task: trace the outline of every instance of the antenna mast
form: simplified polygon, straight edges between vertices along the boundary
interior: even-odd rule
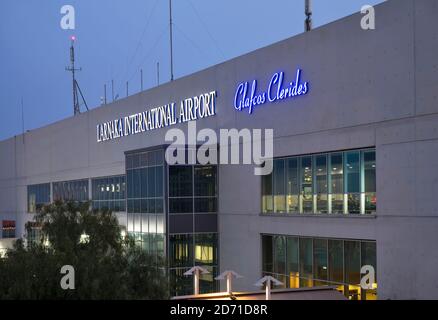
[[[75,68],[75,62],[74,43],[76,39],[74,35],[71,38],[70,56],[70,60],[71,64],[70,67],[66,67],[66,71],[72,72],[72,78],[73,100],[73,105],[74,115],[76,115],[80,113],[80,108],[79,97],[78,92],[80,95],[82,100],[85,105],[86,109],[89,110],[87,104],[75,77],[75,73],[76,71],[80,71],[83,69],[79,68]]]
[[[172,25],[173,25],[172,20],[172,0],[169,0],[169,14],[170,32],[170,61],[171,81],[175,80],[174,79],[173,68],[173,42]]]
[[[305,0],[305,13],[306,17],[305,24],[305,31],[307,32],[312,30],[312,0]]]

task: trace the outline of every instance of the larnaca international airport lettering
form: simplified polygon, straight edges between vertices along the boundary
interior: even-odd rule
[[[115,139],[144,132],[162,128],[190,121],[213,116],[216,114],[216,103],[217,91],[212,91],[200,95],[182,100],[179,104],[171,103],[117,119],[111,120],[97,125],[97,142],[101,142]]]

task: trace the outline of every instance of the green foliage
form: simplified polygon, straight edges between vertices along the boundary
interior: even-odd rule
[[[5,258],[0,260],[0,299],[145,299],[168,299],[168,287],[163,258],[150,255],[136,245],[131,238],[122,238],[117,219],[110,211],[90,212],[88,203],[81,204],[56,202],[48,206],[35,216],[35,220],[41,228],[41,239],[26,245],[22,239],[17,240],[13,249],[8,251]],[[64,275],[59,272],[64,265],[72,265],[75,271],[75,290],[63,290],[59,284]]]

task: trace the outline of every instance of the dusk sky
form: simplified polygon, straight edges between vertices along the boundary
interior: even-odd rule
[[[2,9],[0,13],[0,34],[2,70],[0,74],[0,140],[22,133],[22,115],[21,98],[24,103],[24,130],[31,130],[73,115],[71,81],[71,74],[64,70],[69,64],[70,35],[76,35],[76,55],[77,67],[83,67],[77,78],[90,108],[99,107],[105,82],[110,102],[112,78],[115,83],[115,92],[122,98],[126,96],[126,81],[129,81],[129,91],[132,95],[140,90],[140,68],[144,73],[144,90],[157,85],[156,62],[160,62],[160,83],[170,80],[168,0],[2,0]],[[174,73],[176,79],[259,48],[303,32],[304,24],[304,0],[275,0],[271,1],[253,0],[173,0],[174,42]],[[317,27],[358,11],[364,4],[375,5],[383,0],[313,0],[313,24]],[[65,4],[74,5],[76,12],[76,30],[64,30],[60,28],[61,8]]]

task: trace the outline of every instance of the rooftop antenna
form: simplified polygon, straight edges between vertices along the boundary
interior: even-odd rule
[[[304,31],[307,31],[305,32],[312,30],[312,0],[305,0],[304,13],[306,15],[306,19],[304,23]]]
[[[22,132],[24,135],[25,130],[24,121],[24,105],[23,96],[21,99],[21,105],[22,117],[21,121],[22,119]]]
[[[160,83],[160,65],[158,61],[157,63],[157,84],[159,87]]]
[[[140,73],[141,83],[141,91],[143,91],[143,69],[140,69]]]
[[[21,104],[22,120],[22,141],[24,145],[25,143],[25,130],[24,113],[24,106],[23,97],[21,97]]]
[[[115,99],[114,94],[114,80],[111,80],[111,84],[112,96],[112,101],[113,103]]]
[[[87,104],[79,86],[79,85],[75,77],[75,73],[76,71],[80,71],[83,69],[79,68],[75,68],[75,62],[74,43],[76,39],[76,37],[75,36],[71,36],[70,59],[71,64],[70,67],[66,67],[66,71],[72,72],[72,77],[73,99],[73,105],[74,115],[76,115],[80,113],[80,109],[79,96],[79,94],[87,110],[89,110]]]
[[[305,24],[305,31],[307,32],[312,30],[312,0],[305,0],[305,13],[306,17]]]
[[[173,23],[172,22],[172,0],[169,0],[169,12],[170,30],[170,65],[171,77],[171,81],[175,80],[174,79],[173,68],[173,42],[172,27]]]

